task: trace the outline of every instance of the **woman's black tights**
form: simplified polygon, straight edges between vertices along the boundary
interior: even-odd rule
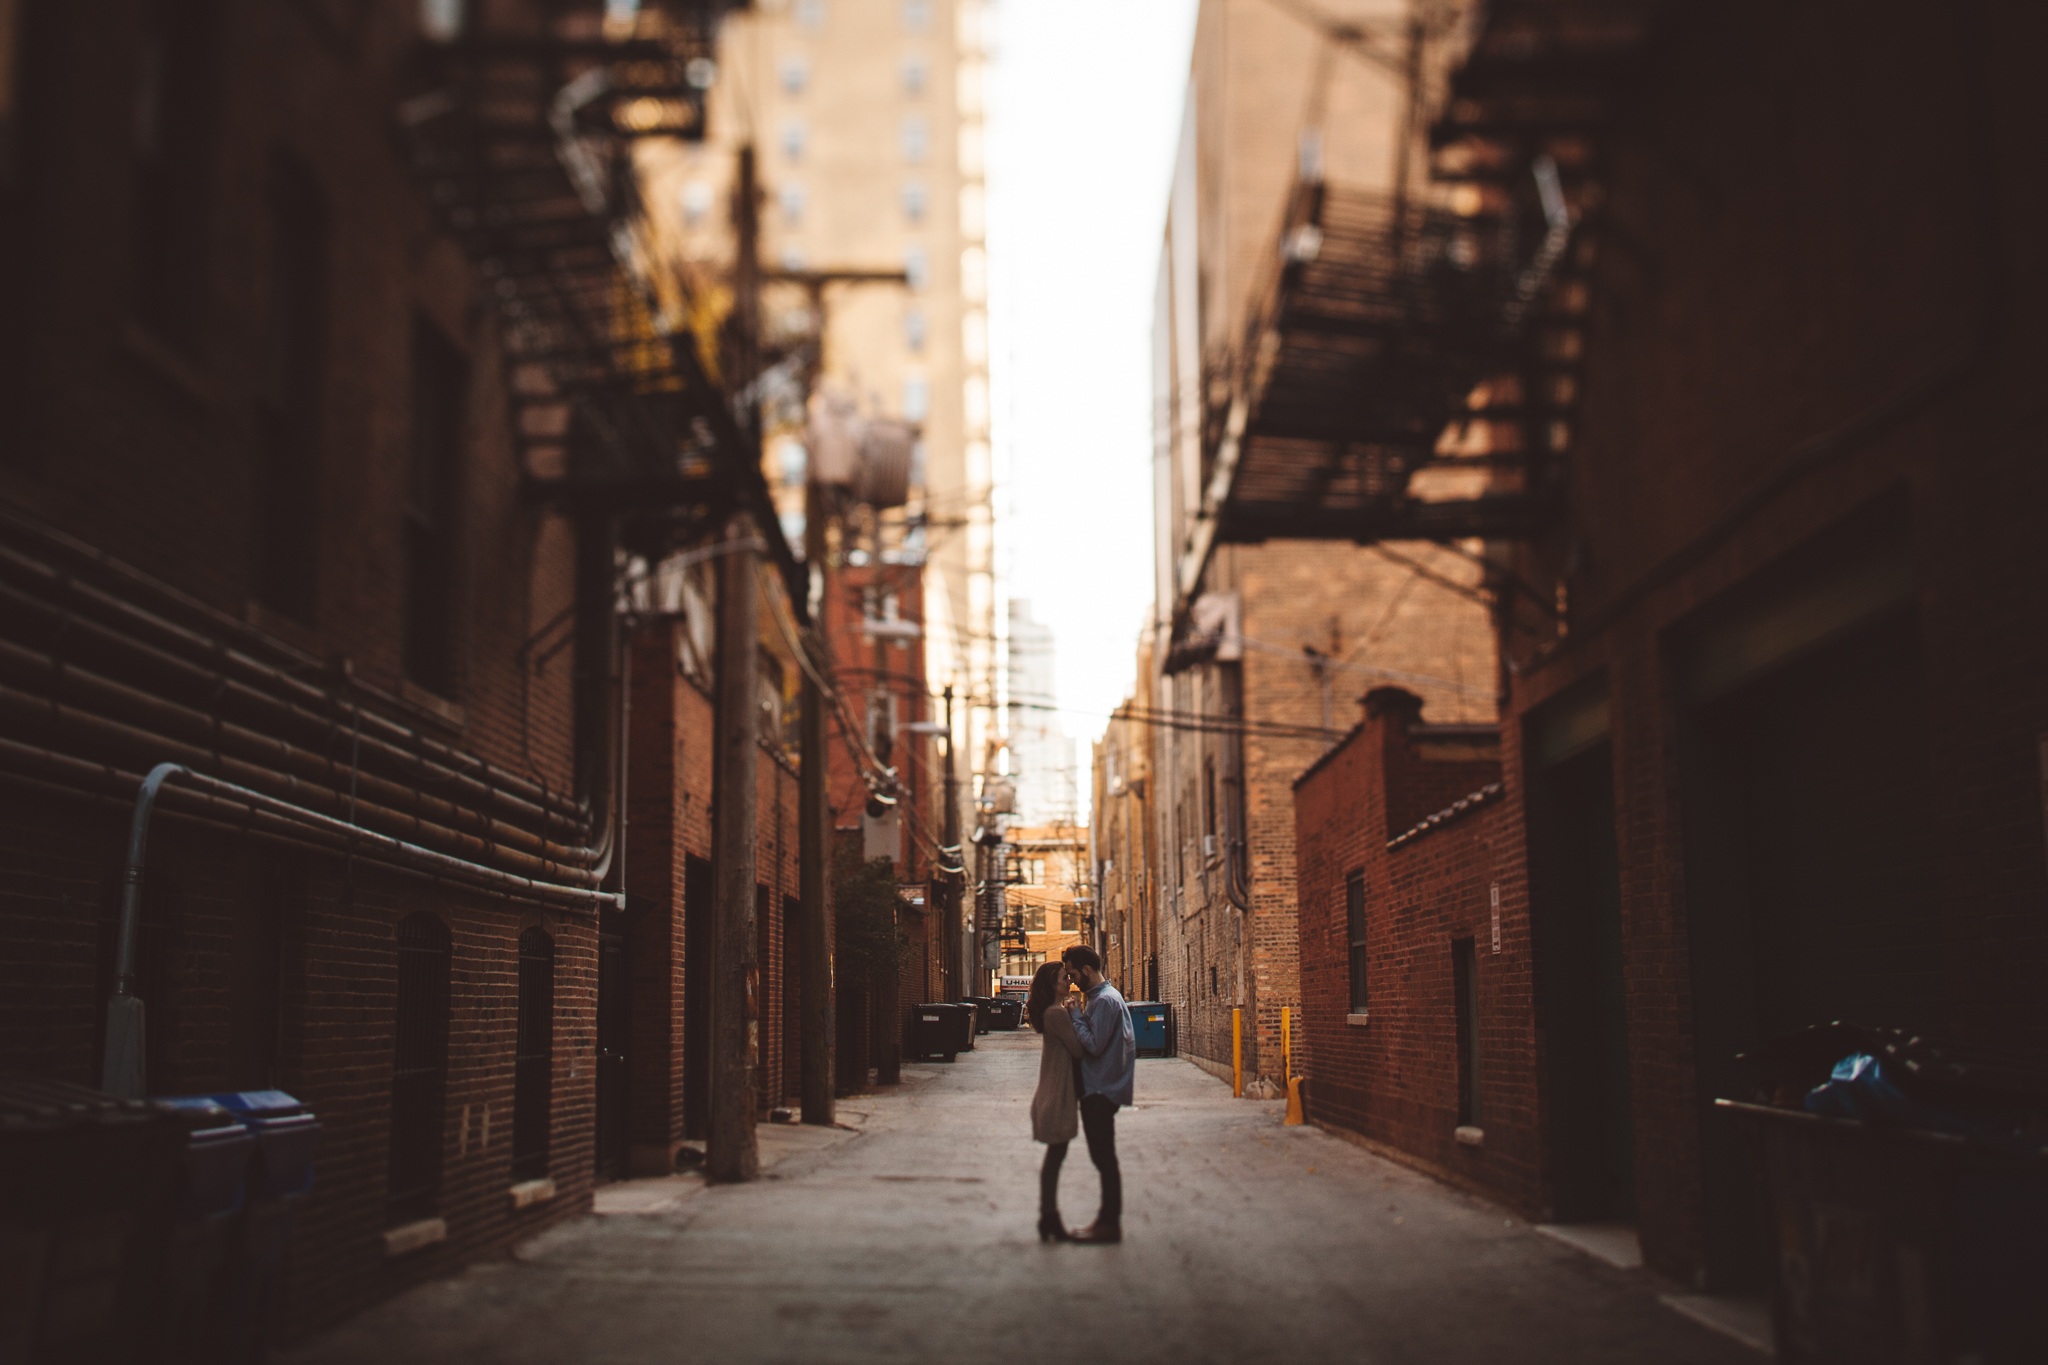
[[[1069,1144],[1065,1142],[1048,1144],[1040,1175],[1040,1220],[1057,1219],[1058,1211],[1058,1184],[1062,1165],[1067,1154]]]

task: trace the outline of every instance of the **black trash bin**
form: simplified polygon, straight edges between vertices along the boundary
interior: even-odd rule
[[[321,1125],[309,1108],[283,1090],[219,1093],[211,1098],[247,1127],[254,1142],[249,1170],[249,1200],[242,1222],[241,1242],[227,1289],[222,1354],[233,1362],[253,1362],[265,1359],[275,1315],[280,1305],[296,1204],[312,1188],[315,1148]]]
[[[911,1013],[905,1051],[913,1059],[953,1062],[958,1049],[955,1037],[957,1026],[952,1015],[953,1006],[927,1002],[916,1005]]]
[[[990,1009],[990,998],[981,996],[964,996],[963,1003],[974,1008],[974,1030],[977,1035],[988,1033],[993,1025]]]
[[[990,1001],[990,1012],[991,1027],[996,1030],[1005,1031],[1016,1031],[1021,1026],[1023,1015],[1023,1002],[1013,998],[995,998]]]
[[[179,1148],[181,1175],[173,1216],[155,1235],[148,1255],[159,1267],[145,1333],[154,1344],[154,1358],[170,1361],[210,1360],[231,1325],[226,1315],[244,1239],[239,1215],[245,1206],[253,1138],[249,1129],[224,1107],[209,1097],[171,1097],[153,1101],[169,1112],[171,1124],[182,1136]]]
[[[1816,1115],[1800,1110],[1721,1099],[1716,1106],[1749,1119],[1762,1139],[1774,1208],[1779,1274],[1772,1305],[1778,1359],[1783,1362],[1973,1360],[2002,1365],[2048,1359],[2048,1321],[2039,1312],[2040,1286],[2048,1275],[2048,1152],[2016,1150],[1942,1132]]]
[[[171,1193],[182,1188],[176,1126],[167,1110],[146,1101],[117,1098],[83,1086],[12,1075],[0,1081],[0,1217],[0,1360],[90,1360],[134,1358],[149,1348],[143,1327],[160,1290],[163,1238],[177,1211]]]

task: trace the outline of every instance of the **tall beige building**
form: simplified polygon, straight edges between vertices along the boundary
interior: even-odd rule
[[[864,415],[905,418],[922,432],[907,506],[849,523],[843,543],[850,560],[924,563],[928,675],[934,689],[953,684],[962,767],[977,767],[988,750],[994,640],[988,324],[983,115],[990,7],[984,0],[759,0],[724,21],[704,143],[651,149],[643,167],[651,208],[683,269],[693,275],[694,308],[715,318],[730,303],[724,282],[732,255],[732,186],[741,145],[755,147],[759,178],[764,335],[772,350],[814,333],[818,298],[825,313],[819,387],[856,402]],[[801,367],[790,365],[764,385],[765,463],[792,542],[801,542],[804,457]],[[827,283],[821,293],[774,276],[843,270],[905,272],[908,283]],[[974,789],[963,769],[963,798]]]

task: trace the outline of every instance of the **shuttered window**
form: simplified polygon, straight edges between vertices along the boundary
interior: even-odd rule
[[[1362,872],[1354,872],[1347,877],[1345,890],[1347,933],[1349,947],[1350,1013],[1365,1014],[1368,1008],[1368,968],[1364,878]]]
[[[550,1136],[553,1026],[554,942],[545,931],[537,927],[526,930],[519,940],[512,1177],[515,1181],[537,1179],[547,1174]]]
[[[431,914],[417,913],[402,921],[398,931],[395,1053],[392,1080],[388,1190],[388,1218],[394,1225],[433,1216],[441,1179],[447,1061],[451,945],[447,925]]]

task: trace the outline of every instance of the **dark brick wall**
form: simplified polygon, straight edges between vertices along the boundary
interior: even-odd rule
[[[1544,589],[1567,577],[1573,622],[1568,642],[1544,644],[1549,626],[1526,611],[1508,642],[1515,676],[1504,754],[1511,799],[1525,759],[1521,720],[1574,687],[1606,681],[1611,714],[1639,1226],[1648,1263],[1675,1278],[1725,1279],[1710,1242],[1726,1195],[1704,1166],[1715,1139],[1708,1104],[1726,1058],[1700,1054],[1702,1012],[1727,1009],[1726,969],[1694,952],[1698,936],[1726,907],[1704,889],[1730,867],[1687,833],[1714,801],[1685,748],[1700,711],[1682,695],[1676,649],[1702,621],[1744,600],[1771,600],[1799,556],[1884,508],[1885,534],[1911,565],[1905,620],[1917,646],[1919,703],[1898,708],[1883,739],[1922,754],[1927,932],[1911,989],[1938,1002],[1948,1034],[2039,1058],[2048,1052],[2036,985],[2048,963],[2048,861],[2044,852],[2039,738],[2048,731],[2048,634],[2036,585],[2048,579],[2048,546],[2037,530],[2048,487],[2039,386],[2048,285],[2030,227],[2048,204],[2048,179],[2033,151],[2048,123],[2048,102],[2025,56],[2048,37],[2041,12],[2023,7],[1953,7],[1933,21],[1904,5],[1784,8],[1748,3],[1684,11],[1645,60],[1609,151],[1608,244],[1598,263],[1569,517],[1514,555],[1518,572]]]

